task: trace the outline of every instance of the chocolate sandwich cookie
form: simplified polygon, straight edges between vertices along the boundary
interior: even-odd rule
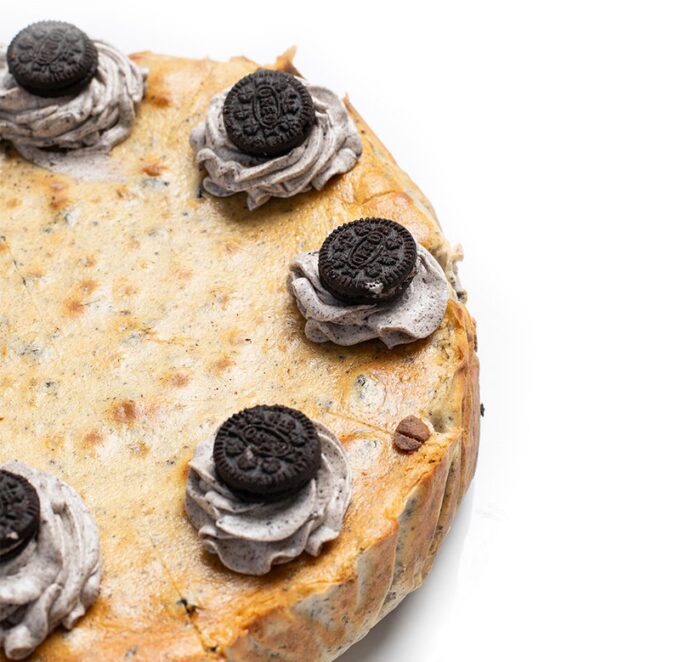
[[[309,134],[315,121],[315,113],[312,99],[304,84],[293,75],[280,71],[260,70],[239,80],[231,89],[226,97],[223,108],[223,115],[226,132],[230,140],[238,149],[247,154],[260,157],[272,157],[281,155],[302,144]]]
[[[77,27],[68,23],[57,21],[42,21],[28,26],[19,32],[11,42],[7,50],[7,60],[9,71],[20,86],[33,94],[44,97],[58,97],[76,94],[87,86],[97,71],[98,63],[98,51],[91,39]]]
[[[319,437],[313,422],[298,410],[277,406],[258,406],[244,410],[230,417],[218,430],[213,449],[213,459],[218,477],[236,496],[248,501],[274,501],[293,495],[308,483],[316,474],[320,465],[321,457]]]
[[[391,220],[379,218],[368,218],[354,221],[336,228],[324,241],[319,254],[319,276],[324,287],[339,300],[352,304],[371,303],[390,300],[402,293],[411,282],[416,272],[417,246],[412,234],[403,226]]]
[[[40,501],[37,492],[30,482],[22,476],[5,471],[0,469],[0,562],[4,562],[16,557],[38,533],[40,518]]]

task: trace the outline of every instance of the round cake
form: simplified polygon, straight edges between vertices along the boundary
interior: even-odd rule
[[[57,628],[34,653],[35,660],[203,660],[312,662],[336,659],[424,580],[476,468],[480,411],[475,327],[456,274],[461,252],[446,242],[431,206],[346,99],[343,103],[361,138],[361,157],[347,153],[341,166],[294,195],[264,193],[247,200],[246,194],[212,195],[189,138],[214,99],[220,118],[225,100],[217,96],[259,68],[242,56],[223,63],[140,53],[130,58],[144,74],[145,90],[126,139],[117,140],[107,156],[86,152],[70,160],[46,150],[37,165],[6,141],[0,153],[0,270],[3,286],[0,302],[0,461],[16,460],[58,476],[79,493],[99,528],[103,574],[98,598],[71,630]],[[302,412],[321,430],[332,431],[347,457],[352,493],[338,537],[324,544],[317,555],[305,553],[258,576],[231,571],[204,547],[184,508],[193,451],[235,413],[260,405],[278,405]],[[427,337],[389,346],[377,339],[346,346],[305,336],[305,319],[286,286],[291,260],[303,252],[318,250],[334,229],[358,219],[388,219],[402,225],[448,279],[450,292],[440,325]],[[267,68],[299,77],[288,52]],[[225,451],[223,472],[240,479],[232,459],[249,464]],[[306,469],[281,484],[280,490],[310,479]],[[305,461],[318,465],[318,446],[311,445]],[[317,444],[314,430],[306,424],[304,444]],[[304,92],[296,81],[294,104]],[[281,466],[268,459],[272,474]]]

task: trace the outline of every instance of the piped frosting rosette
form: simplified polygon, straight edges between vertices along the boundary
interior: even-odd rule
[[[106,152],[129,136],[144,94],[146,73],[121,52],[104,41],[92,40],[97,49],[99,61],[96,73],[85,89],[75,95],[53,98],[38,96],[19,86],[9,72],[5,48],[0,49],[0,138],[11,142],[23,157],[39,164],[54,159],[54,150],[81,150]]]
[[[190,520],[198,532],[204,548],[209,552],[217,555],[225,566],[237,572],[254,575],[267,574],[272,566],[290,561],[304,552],[317,556],[325,542],[335,539],[339,534],[351,494],[351,483],[349,465],[344,451],[336,436],[321,423],[315,423],[321,447],[321,464],[316,476],[296,494],[280,501],[269,502],[247,502],[234,495],[217,476],[213,455],[213,440],[209,439],[199,444],[189,465],[190,469],[186,493],[185,507]]]
[[[271,197],[288,198],[312,189],[321,190],[333,176],[346,172],[354,166],[362,152],[361,139],[340,98],[329,90],[298,79],[307,89],[312,98],[316,121],[304,142],[285,154],[271,158],[251,156],[238,149],[229,138],[224,124],[223,109],[230,88],[215,96],[210,103],[206,119],[191,132],[190,141],[196,153],[196,163],[207,171],[202,185],[212,196],[225,197],[240,192],[246,192],[248,208],[252,210],[266,203]]]
[[[53,629],[60,625],[70,629],[96,599],[99,589],[101,574],[99,535],[95,522],[78,494],[70,487],[55,477],[16,461],[3,464],[0,469],[25,478],[37,492],[40,502],[40,521],[37,536],[15,557],[0,563],[0,644],[9,659],[20,659],[31,654]]]
[[[291,263],[287,284],[289,290],[305,320],[305,334],[309,340],[318,343],[332,342],[344,346],[352,345],[377,338],[390,348],[428,337],[439,327],[444,316],[451,289],[441,266],[427,250],[418,244],[417,251],[417,263],[415,275],[406,290],[395,299],[373,303],[353,304],[340,301],[324,287],[319,277],[319,250],[297,255]]]

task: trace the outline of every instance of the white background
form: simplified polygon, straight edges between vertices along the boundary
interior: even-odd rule
[[[680,217],[680,9],[678,3],[617,0],[423,2],[236,0],[181,2],[7,2],[2,3],[0,40],[7,40],[27,22],[47,17],[69,20],[128,51],[148,49],[179,55],[224,58],[241,53],[266,64],[292,43],[298,46],[297,66],[311,80],[350,94],[350,99],[432,201],[450,239],[463,242],[467,257],[460,270],[478,326],[485,416],[477,475],[427,584],[342,658],[343,662],[423,662],[509,660],[680,660],[680,489],[678,227]]]

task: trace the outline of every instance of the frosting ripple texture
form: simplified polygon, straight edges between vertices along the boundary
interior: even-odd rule
[[[101,568],[98,530],[89,512],[78,494],[71,488],[52,475],[39,471],[19,462],[13,461],[3,465],[2,469],[26,477],[38,493],[41,505],[40,526],[37,537],[16,557],[0,565],[0,644],[9,659],[20,659],[27,656],[60,624],[70,629],[97,597],[99,590]]]
[[[126,139],[130,133],[145,90],[145,72],[121,52],[103,41],[93,40],[99,55],[99,64],[95,75],[86,88],[78,94],[64,97],[48,98],[37,96],[20,87],[8,71],[5,48],[0,51],[0,138],[11,142],[24,158],[39,163],[45,151],[85,149],[108,152],[115,145]]]
[[[217,197],[226,197],[239,192],[246,192],[248,208],[252,210],[264,204],[272,197],[287,198],[312,189],[321,190],[333,176],[349,171],[355,164],[362,152],[360,137],[341,100],[331,91],[323,87],[311,85],[301,79],[313,99],[316,121],[309,135],[302,144],[283,155],[272,158],[254,157],[241,152],[229,139],[224,125],[223,110],[225,99],[231,88],[213,97],[210,103],[206,120],[191,131],[190,142],[195,151],[198,165],[204,167],[208,175],[203,181],[204,189]]]
[[[423,246],[417,245],[416,274],[406,290],[394,299],[370,304],[350,304],[337,300],[321,283],[318,269],[319,251],[303,253],[295,257],[291,264],[287,284],[290,292],[306,320],[305,333],[312,342],[323,343],[329,341],[339,345],[352,345],[378,337],[390,348],[430,336],[439,326],[444,316],[451,290],[445,274],[438,262]]]
[[[273,565],[288,562],[306,551],[315,556],[319,555],[322,545],[338,536],[351,495],[351,482],[349,466],[345,453],[337,437],[323,425],[315,423],[321,446],[321,466],[316,476],[295,495],[274,503],[254,503],[246,502],[233,495],[225,485],[218,480],[212,456],[213,438],[199,443],[191,461],[186,493],[185,506],[188,517],[199,533],[204,549],[217,555],[226,567],[240,573],[254,575],[265,575]]]

